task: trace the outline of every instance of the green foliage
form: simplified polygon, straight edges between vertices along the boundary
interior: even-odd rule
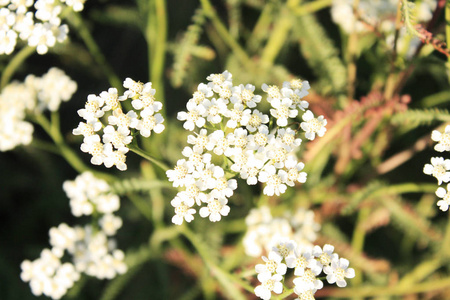
[[[301,53],[315,74],[320,79],[317,83],[317,88],[323,94],[330,94],[337,95],[344,92],[347,82],[347,77],[346,70],[333,41],[328,37],[326,32],[322,26],[313,15],[305,15],[297,18],[295,34],[298,39]]]
[[[192,52],[193,52],[203,30],[202,26],[204,25],[206,19],[205,18],[204,12],[201,8],[197,9],[192,18],[193,23],[189,26],[180,41],[174,48],[174,55],[173,70],[171,74],[171,81],[173,86],[177,87],[181,86],[186,76],[191,70],[188,70],[189,64],[192,57]]]
[[[432,123],[437,121],[448,122],[450,121],[450,112],[446,109],[431,108],[429,109],[411,109],[401,113],[395,115],[391,118],[391,122],[396,125],[407,124],[413,126],[428,125]]]

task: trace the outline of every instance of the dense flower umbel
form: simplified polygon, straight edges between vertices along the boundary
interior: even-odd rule
[[[277,244],[273,247],[273,251],[269,251],[269,258],[262,256],[263,260],[266,264],[257,264],[255,269],[258,274],[258,280],[262,283],[255,288],[255,294],[262,299],[266,300],[271,298],[271,292],[278,294],[283,293],[283,286],[280,281],[286,282],[283,277],[286,273],[287,268],[294,269],[294,293],[298,295],[300,299],[314,299],[315,292],[323,287],[323,282],[317,277],[323,272],[327,275],[326,280],[331,284],[335,283],[340,287],[345,287],[347,283],[344,278],[352,278],[356,275],[354,269],[348,267],[350,262],[347,259],[341,258],[335,253],[332,245],[325,245],[322,250],[321,246],[307,247],[300,247],[292,240],[284,240]],[[288,251],[280,251],[281,248]]]
[[[128,146],[133,140],[134,133],[138,133],[144,137],[149,137],[152,132],[160,133],[166,128],[163,124],[164,119],[161,114],[156,113],[162,109],[162,103],[155,100],[155,91],[152,87],[151,81],[145,84],[140,82],[136,82],[130,78],[126,78],[123,85],[127,89],[123,95],[119,97],[117,89],[111,88],[106,91],[101,92],[98,96],[92,94],[88,96],[87,101],[83,109],[78,110],[78,114],[86,121],[79,123],[78,127],[73,130],[73,135],[82,135],[84,138],[81,146],[81,150],[92,155],[91,164],[98,165],[104,164],[108,168],[115,166],[122,171],[127,170],[126,159],[126,155],[129,150]],[[126,113],[122,110],[121,102],[131,98],[131,105],[136,110],[131,110]],[[106,125],[101,124],[103,120]],[[102,129],[103,134],[99,134]]]
[[[37,54],[43,54],[47,53],[49,48],[53,47],[58,43],[64,42],[67,38],[69,30],[67,24],[61,24],[60,14],[69,6],[75,11],[79,11],[83,10],[85,0],[68,0],[64,1],[46,0],[36,0],[38,1],[24,0],[21,1],[13,0],[0,1],[0,18],[2,19],[0,29],[0,54],[10,54],[14,51],[18,38],[27,42],[29,46],[36,47]]]
[[[282,238],[294,240],[298,246],[312,247],[312,243],[316,240],[318,231],[320,228],[320,224],[316,223],[314,219],[314,211],[303,209],[298,209],[293,215],[288,212],[283,217],[273,218],[267,205],[262,207],[252,209],[246,219],[247,231],[244,236],[243,241],[244,248],[247,255],[255,257],[259,256],[264,252],[269,252]]]
[[[22,270],[21,277],[23,281],[30,282],[30,286],[34,295],[39,296],[43,294],[54,299],[61,299],[79,278],[82,273],[101,279],[110,279],[127,271],[127,267],[124,262],[124,253],[120,250],[115,248],[115,241],[111,238],[122,225],[121,218],[112,214],[120,205],[118,196],[111,193],[109,185],[102,180],[96,178],[88,171],[76,177],[75,181],[65,181],[64,189],[71,200],[72,213],[76,216],[91,215],[95,209],[97,226],[88,225],[84,227],[79,226],[71,227],[64,223],[50,229],[49,233],[51,249],[43,249],[39,258],[33,261],[25,260],[21,265]]]
[[[32,142],[33,125],[26,121],[27,114],[41,113],[46,110],[57,111],[61,103],[69,100],[77,88],[77,84],[61,70],[56,68],[51,68],[48,72],[41,77],[30,75],[27,76],[24,83],[14,82],[6,86],[2,91],[0,95],[0,151],[7,151],[12,149],[19,145],[27,145]]]
[[[207,77],[208,84],[201,83],[186,106],[187,110],[179,112],[177,118],[182,121],[185,129],[193,132],[187,140],[191,146],[184,149],[182,153],[185,157],[179,160],[175,168],[166,172],[174,186],[186,189],[177,195],[177,200],[172,202],[176,212],[174,223],[179,224],[184,221],[191,222],[196,211],[191,205],[196,204],[202,207],[198,210],[201,217],[207,217],[213,222],[218,221],[229,213],[228,199],[232,196],[237,186],[237,181],[232,177],[239,177],[245,180],[247,184],[254,185],[259,182],[264,183],[263,193],[270,196],[283,194],[288,187],[306,181],[306,173],[301,171],[305,165],[297,160],[296,153],[302,141],[299,129],[306,130],[306,138],[312,140],[316,135],[321,136],[325,133],[326,120],[322,116],[315,118],[309,109],[303,115],[304,122],[295,121],[300,112],[304,113],[309,103],[301,98],[308,94],[309,85],[307,81],[295,80],[284,83],[282,88],[263,84],[262,89],[267,95],[266,99],[271,107],[270,114],[264,114],[259,106],[263,97],[255,94],[255,88],[252,84],[233,86],[231,73],[227,71],[220,74],[212,74]],[[212,155],[219,156],[219,159],[213,159]],[[220,166],[214,163],[222,161]]]

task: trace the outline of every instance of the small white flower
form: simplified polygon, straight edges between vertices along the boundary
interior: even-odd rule
[[[158,134],[162,132],[165,128],[164,124],[161,124],[165,121],[161,114],[152,115],[148,109],[149,108],[145,108],[140,114],[142,118],[138,123],[136,126],[136,129],[139,130],[141,135],[145,137],[149,137],[150,136],[152,131],[153,131]]]
[[[286,263],[288,268],[295,268],[294,275],[299,276],[303,275],[307,268],[314,270],[314,273],[320,274],[322,267],[317,265],[317,262],[314,257],[312,253],[312,249],[308,247],[300,250],[299,248],[294,249],[294,253],[286,257]]]
[[[272,165],[267,165],[259,174],[258,181],[266,183],[263,191],[264,195],[273,196],[274,194],[278,196],[286,191],[287,187],[286,187],[285,183],[287,179],[287,173],[283,170],[279,170],[277,175],[277,169]]]
[[[281,97],[280,89],[276,86],[272,85],[273,86],[268,86],[266,83],[262,84],[262,90],[268,94],[268,102],[270,102],[274,99],[280,99]]]
[[[100,109],[104,104],[104,99],[100,97],[93,94],[89,94],[91,95],[88,95],[87,101],[85,105],[85,108],[81,109],[78,110],[78,115],[84,119],[88,121],[92,119],[96,119],[100,118],[104,115],[104,111]]]
[[[183,199],[178,196],[177,196],[171,201],[171,205],[175,208],[175,214],[172,219],[172,222],[177,225],[182,225],[183,221],[190,222],[194,219],[193,214],[195,214],[196,210],[192,208],[195,202],[192,198],[183,198]]]
[[[192,101],[197,105],[201,104],[207,98],[209,98],[213,96],[213,92],[211,88],[207,85],[203,83],[201,83],[198,85],[197,92],[196,90],[193,94],[193,98],[190,99],[190,101]]]
[[[186,181],[190,178],[189,175],[194,171],[194,167],[184,159],[177,160],[177,164],[173,170],[172,170],[165,171],[169,181],[173,182],[173,186],[175,187],[184,186]]]
[[[241,125],[246,127],[246,128],[249,132],[253,132],[257,130],[262,124],[266,124],[270,121],[268,115],[262,113],[255,109],[252,112],[250,109],[246,109],[243,113],[241,121]]]
[[[196,150],[193,149],[189,147],[185,147],[182,152],[183,156],[187,157],[189,162],[191,162],[194,167],[194,168],[199,169],[203,169],[203,168],[205,164],[210,163],[211,159],[211,154],[207,153],[203,154],[203,150],[196,148]]]
[[[292,187],[297,182],[303,183],[306,182],[307,177],[307,173],[305,172],[299,172],[304,169],[304,165],[302,162],[298,162],[293,156],[289,156],[286,160],[284,165],[285,165],[287,173],[287,177],[286,184]]]
[[[326,130],[325,125],[327,124],[327,120],[322,116],[317,117],[319,118],[314,118],[314,117],[313,113],[309,110],[303,114],[302,119],[305,121],[300,124],[302,129],[305,131],[305,135],[307,139],[312,140],[314,141],[316,133],[319,137],[321,137],[325,134]]]
[[[209,141],[207,145],[206,144],[206,149],[211,150],[217,155],[224,155],[228,157],[230,157],[234,152],[233,148],[231,146],[231,142],[230,142],[232,135],[231,133],[226,136],[225,135],[224,131],[220,130],[216,130],[211,134],[209,136]]]
[[[450,159],[445,159],[445,161],[443,157],[435,157],[431,158],[431,164],[425,164],[423,171],[426,175],[431,175],[437,179],[439,186],[442,182],[446,183],[450,181],[450,172],[447,171],[450,170]]]
[[[280,275],[284,275],[286,273],[287,269],[287,268],[286,264],[282,263],[283,257],[281,256],[277,253],[273,251],[269,251],[269,257],[262,256],[262,258],[265,263],[266,264],[258,264],[255,266],[255,270],[257,273],[261,273],[268,272],[271,274],[275,273]]]
[[[226,114],[228,110],[226,104],[220,99],[217,100],[213,98],[212,100],[206,99],[204,100],[201,105],[205,108],[205,112],[202,116],[207,118],[207,121],[213,124],[217,124],[221,122],[222,120],[222,115]]]
[[[125,154],[130,150],[126,147],[121,147],[114,151],[112,145],[113,144],[109,143],[104,146],[104,152],[105,156],[104,161],[104,165],[108,168],[112,167],[114,164],[119,170],[124,171],[127,169],[126,160],[126,156]]]
[[[222,216],[226,216],[229,214],[230,208],[227,204],[228,200],[226,198],[214,199],[216,198],[211,198],[208,202],[206,207],[202,207],[199,212],[200,216],[204,218],[208,217],[208,215],[211,222],[215,222],[220,221]]]
[[[295,241],[283,237],[279,238],[277,236],[277,240],[274,247],[271,249],[281,255],[283,258],[287,258],[288,256],[292,254],[297,245],[296,245]]]
[[[115,235],[117,230],[122,227],[122,219],[119,217],[112,214],[105,214],[99,221],[99,223],[102,229],[105,233],[105,234],[110,236]]]
[[[355,272],[353,268],[348,268],[349,264],[348,260],[344,258],[337,259],[336,258],[331,261],[331,266],[325,266],[323,270],[327,275],[326,280],[331,284],[336,283],[338,287],[345,287],[347,284],[345,278],[355,278]]]
[[[119,106],[118,92],[116,88],[110,88],[106,91],[101,92],[99,96],[103,99],[105,105],[102,108],[103,111],[108,111],[117,109]]]
[[[195,146],[193,147],[195,151],[203,151],[206,147],[209,141],[207,129],[201,129],[199,133],[194,132],[194,135],[189,135],[187,139],[187,141],[190,145],[191,144]]]
[[[439,198],[443,198],[442,199],[437,202],[437,204],[442,211],[447,211],[449,207],[450,203],[450,194],[449,190],[450,188],[450,184],[448,184],[447,187],[447,189],[440,187],[436,190],[436,194]]]
[[[103,143],[112,143],[116,149],[118,149],[124,147],[129,144],[130,144],[133,138],[130,134],[130,130],[126,127],[119,127],[117,131],[113,126],[109,125],[104,128],[103,133],[104,131],[103,138]]]
[[[139,96],[139,95],[144,89],[144,84],[141,82],[137,82],[130,78],[126,78],[123,83],[123,87],[127,88],[127,91],[125,91],[124,96],[125,100],[127,98],[132,98],[135,96]]]
[[[115,125],[119,127],[119,129],[122,128],[136,128],[137,124],[139,123],[136,112],[132,110],[126,113],[125,115],[122,110],[123,109],[118,108],[113,111],[113,115],[109,116],[108,119],[108,123],[111,125]]]
[[[323,249],[319,246],[314,246],[313,250],[313,254],[324,267],[330,265],[332,260],[337,259],[338,259],[338,255],[335,253],[333,253],[334,249],[334,246],[327,244],[323,245]]]
[[[434,149],[439,152],[450,151],[450,125],[447,125],[444,131],[444,133],[442,133],[436,130],[433,130],[431,137],[432,140],[437,142],[439,143],[435,145]]]
[[[296,109],[289,109],[292,105],[292,100],[288,98],[284,98],[280,99],[276,98],[271,101],[271,104],[274,109],[270,109],[270,111],[271,115],[278,119],[277,120],[276,124],[279,126],[286,126],[288,123],[288,118],[295,118],[298,114],[298,110]]]
[[[271,275],[270,273],[266,272],[265,273],[261,273],[257,275],[258,279],[262,284],[256,287],[254,291],[255,291],[255,295],[259,297],[264,300],[267,300],[271,298],[271,293],[272,291],[277,294],[281,294],[283,290],[283,286],[281,282],[283,278],[281,275],[277,274]]]
[[[206,121],[205,120],[205,119],[201,116],[205,114],[206,110],[204,106],[202,105],[197,105],[193,102],[188,102],[187,104],[187,108],[189,112],[183,112],[185,111],[178,112],[177,117],[177,119],[181,121],[186,121],[183,125],[184,128],[188,130],[193,131],[196,125],[199,128],[204,126]]]
[[[323,288],[323,282],[315,277],[320,274],[321,270],[321,268],[315,268],[313,269],[307,268],[301,275],[293,280],[295,287],[294,286],[294,291],[298,296],[306,291],[310,290],[314,291]],[[317,263],[319,262],[315,261],[311,264],[319,264]],[[318,272],[316,271],[319,270]]]
[[[220,87],[225,84],[228,83],[232,83],[232,75],[230,72],[226,71],[222,72],[224,73],[218,74],[213,74],[209,75],[206,79],[211,82],[207,85],[210,86],[212,88],[216,87]]]
[[[233,96],[229,99],[233,103],[241,103],[245,105],[247,107],[252,108],[256,107],[258,102],[260,102],[262,97],[260,95],[256,95],[254,94],[255,86],[254,86],[250,84],[244,85],[240,85],[233,88]]]

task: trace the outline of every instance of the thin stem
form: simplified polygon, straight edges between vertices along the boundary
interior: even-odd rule
[[[155,158],[148,153],[137,146],[138,145],[133,144],[129,144],[128,147],[131,151],[137,154],[153,163],[163,170],[165,171],[169,170],[169,167],[159,160]]]
[[[9,82],[11,78],[17,70],[22,64],[30,55],[34,53],[35,49],[35,47],[33,47],[27,46],[23,48],[10,60],[8,64],[3,71],[1,76],[0,89],[3,89]]]
[[[289,11],[287,9],[283,9],[280,13],[278,21],[266,45],[263,50],[261,57],[261,62],[266,66],[272,65],[275,59],[284,45],[288,35],[293,25],[293,20],[291,19]]]
[[[104,73],[108,78],[110,84],[118,89],[122,89],[122,82],[115,73],[112,68],[107,61],[89,30],[80,14],[72,11],[66,16],[66,18],[69,24],[76,29],[76,31],[79,35],[85,44],[89,51],[92,56]]]
[[[253,63],[250,58],[245,51],[233,37],[228,31],[219,18],[216,13],[209,0],[200,0],[206,16],[211,19],[213,25],[223,40],[233,51],[236,56],[247,69],[252,70],[254,67]]]
[[[229,280],[240,286],[249,292],[254,293],[254,288],[250,285],[242,280],[233,276],[226,271],[223,270],[210,259],[208,254],[207,249],[201,242],[196,235],[192,232],[185,226],[183,228],[183,234],[192,244],[204,261],[205,263],[211,271],[222,284],[224,287],[229,286]],[[234,299],[245,299],[241,293],[235,289],[232,294],[230,290],[230,295]]]
[[[318,11],[326,8],[331,5],[333,0],[315,0],[317,1],[308,2],[300,6],[295,8],[291,11],[298,16],[314,13]]]
[[[356,30],[356,24],[355,22],[353,30],[350,35],[349,38],[347,50],[348,73],[347,74],[348,80],[347,93],[348,101],[353,101],[355,90],[356,76],[357,72],[356,63],[356,56],[358,44],[358,33]],[[356,16],[359,4],[359,0],[355,0],[353,3],[353,12]]]
[[[86,166],[73,150],[66,144],[56,123],[57,121],[59,124],[59,116],[56,116],[57,112],[53,112],[52,120],[55,123],[52,123],[41,113],[38,112],[30,117],[34,122],[41,126],[44,130],[51,138],[59,150],[59,154],[77,171],[80,173],[87,171],[93,172],[97,177],[102,178],[111,182],[116,179],[108,174],[90,170],[89,166]]]
[[[165,118],[165,107],[164,94],[163,75],[167,42],[167,17],[166,4],[165,0],[155,0],[155,10],[149,9],[147,25],[145,35],[148,43],[154,42],[151,48],[149,45],[149,50],[153,50],[149,55],[149,68],[150,78],[155,89],[159,101],[163,103],[163,107],[160,112]],[[156,25],[157,30],[156,33],[156,38],[152,38],[149,36],[154,34],[153,27],[152,25]],[[156,22],[157,24],[148,24],[152,22]]]

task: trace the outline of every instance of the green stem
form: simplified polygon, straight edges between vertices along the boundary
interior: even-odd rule
[[[299,16],[314,13],[327,7],[331,5],[333,0],[318,0],[310,2],[309,2],[302,5],[293,9],[293,13]]]
[[[284,45],[288,36],[288,34],[293,26],[293,22],[291,18],[290,12],[286,9],[281,10],[278,21],[273,31],[270,35],[270,37],[261,55],[261,62],[266,66],[272,65],[275,59]]]
[[[167,17],[166,4],[165,0],[155,0],[155,15],[154,22],[156,22],[157,34],[154,40],[155,44],[153,48],[154,52],[152,56],[149,56],[149,69],[151,80],[153,85],[156,90],[156,94],[160,102],[162,102],[163,106],[162,110],[160,112],[165,119],[165,104],[163,79],[163,75],[165,60],[166,49],[167,31]],[[146,30],[146,36],[148,37],[149,32]],[[149,15],[149,19],[154,16]],[[154,20],[148,20],[149,23]],[[146,40],[149,42],[149,39]]]
[[[365,236],[366,231],[362,228],[361,224],[369,217],[370,213],[370,208],[368,207],[364,207],[359,211],[358,216],[357,224],[353,233],[352,242],[352,247],[354,251],[356,254],[360,254],[363,252]],[[361,285],[362,281],[361,271],[360,273],[357,269],[356,272],[357,276],[352,280],[352,284],[353,286],[357,286]]]
[[[89,30],[80,14],[72,11],[66,16],[66,18],[69,24],[76,29],[76,31],[79,35],[85,44],[89,51],[92,56],[104,73],[108,78],[110,84],[118,89],[122,89],[122,82],[115,73],[112,68],[107,61]]]
[[[250,285],[242,280],[233,276],[227,272],[223,270],[212,261],[209,256],[207,247],[200,241],[198,237],[185,226],[183,226],[183,234],[192,244],[207,266],[215,276],[225,289],[229,288],[227,291],[232,299],[245,299],[241,292],[234,287],[231,283],[237,284],[249,292],[254,293],[254,288]]]
[[[57,112],[52,112],[52,123],[40,112],[36,112],[33,116],[30,117],[34,122],[41,126],[44,130],[51,138],[59,150],[59,154],[77,171],[80,173],[87,171],[90,171],[100,178],[107,180],[111,182],[116,179],[108,174],[90,170],[82,161],[76,154],[65,142],[57,125],[59,124],[59,117]]]
[[[213,25],[223,40],[233,51],[236,56],[241,62],[248,70],[254,70],[254,65],[250,58],[245,51],[233,37],[228,31],[219,18],[209,0],[200,0],[206,16],[211,19]]]
[[[34,47],[27,46],[23,48],[10,60],[8,64],[3,71],[1,76],[0,89],[3,89],[9,82],[11,78],[24,61],[32,54],[34,53],[35,49],[35,47]]]
[[[353,101],[355,91],[356,75],[357,71],[356,64],[356,56],[358,44],[358,33],[356,30],[356,21],[352,32],[349,37],[347,52],[348,56],[347,57],[348,67],[347,71],[348,71],[347,75],[348,79],[347,92],[348,101]],[[355,0],[353,3],[353,12],[356,13],[359,5],[359,0]]]
[[[137,145],[133,144],[129,144],[128,147],[131,151],[137,154],[153,163],[164,171],[170,170],[169,169],[169,167],[159,160],[155,158],[145,151],[139,148]]]

